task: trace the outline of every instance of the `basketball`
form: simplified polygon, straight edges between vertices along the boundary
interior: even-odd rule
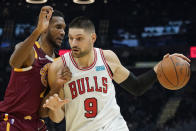
[[[179,57],[170,55],[170,56],[162,60],[158,66],[157,71],[157,77],[161,85],[166,88],[170,90],[176,90],[180,89],[185,86],[188,82],[190,78],[190,67],[187,61],[186,61]]]

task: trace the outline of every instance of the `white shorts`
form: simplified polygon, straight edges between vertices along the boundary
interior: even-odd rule
[[[95,131],[129,131],[128,127],[123,117],[121,115],[117,117],[109,123],[103,127],[98,129],[98,130]]]

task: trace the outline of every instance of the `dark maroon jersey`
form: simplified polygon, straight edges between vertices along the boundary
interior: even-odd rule
[[[43,98],[44,91],[46,90],[47,84],[46,78],[47,78],[48,65],[50,65],[46,63],[51,63],[51,61],[47,59],[46,54],[42,51],[38,42],[35,42],[34,48],[35,54],[35,60],[32,66],[30,67],[20,69],[16,69],[16,68],[12,70],[10,80],[7,88],[5,93],[4,100],[0,102],[0,112],[5,112],[9,114],[14,114],[12,115],[23,117],[27,116],[31,116],[33,118],[38,118],[38,112],[42,98]]]

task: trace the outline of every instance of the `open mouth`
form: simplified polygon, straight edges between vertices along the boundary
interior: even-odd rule
[[[79,49],[75,48],[73,48],[72,51],[75,52],[79,52]]]
[[[58,41],[62,43],[63,39],[59,38],[57,38],[57,42]]]

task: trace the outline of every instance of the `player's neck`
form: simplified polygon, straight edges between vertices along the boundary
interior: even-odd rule
[[[55,57],[54,53],[54,49],[51,44],[48,44],[48,41],[44,40],[40,39],[42,40],[39,40],[40,46],[42,50],[43,50],[45,54],[51,57]]]
[[[87,67],[88,67],[93,64],[95,55],[94,54],[94,49],[93,49],[89,52],[90,53],[80,58],[74,58],[78,66],[82,68]]]

